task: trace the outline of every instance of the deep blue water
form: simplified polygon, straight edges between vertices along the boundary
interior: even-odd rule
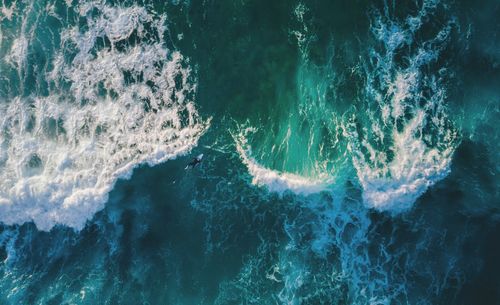
[[[258,0],[226,1],[107,1],[1,0],[0,5],[0,304],[465,304],[500,304],[500,182],[500,131],[500,4],[497,0],[475,1],[420,0],[414,1],[268,1]],[[204,154],[202,163],[193,169],[184,168],[197,155]]]

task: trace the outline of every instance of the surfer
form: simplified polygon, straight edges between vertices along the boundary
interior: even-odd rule
[[[191,169],[195,167],[202,162],[203,154],[201,154],[199,155],[192,160],[185,168],[186,169],[192,168]]]

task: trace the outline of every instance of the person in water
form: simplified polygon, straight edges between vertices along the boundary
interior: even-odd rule
[[[196,157],[187,165],[185,169],[192,168],[196,167],[196,166],[202,162],[203,154],[201,154]]]

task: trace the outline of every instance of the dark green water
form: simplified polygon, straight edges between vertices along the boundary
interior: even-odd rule
[[[0,288],[0,304],[472,304],[500,304],[500,231],[499,156],[500,90],[500,4],[497,0],[480,1],[261,1],[20,1],[3,0],[0,4]],[[186,164],[199,154],[204,154],[202,165],[185,171]]]

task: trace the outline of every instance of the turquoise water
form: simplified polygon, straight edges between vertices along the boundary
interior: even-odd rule
[[[0,19],[0,304],[496,304],[500,303],[499,192],[500,45],[500,4],[494,0],[480,2],[435,0],[403,1],[167,1],[1,1]],[[201,165],[191,170],[183,169],[198,154],[205,154]]]

